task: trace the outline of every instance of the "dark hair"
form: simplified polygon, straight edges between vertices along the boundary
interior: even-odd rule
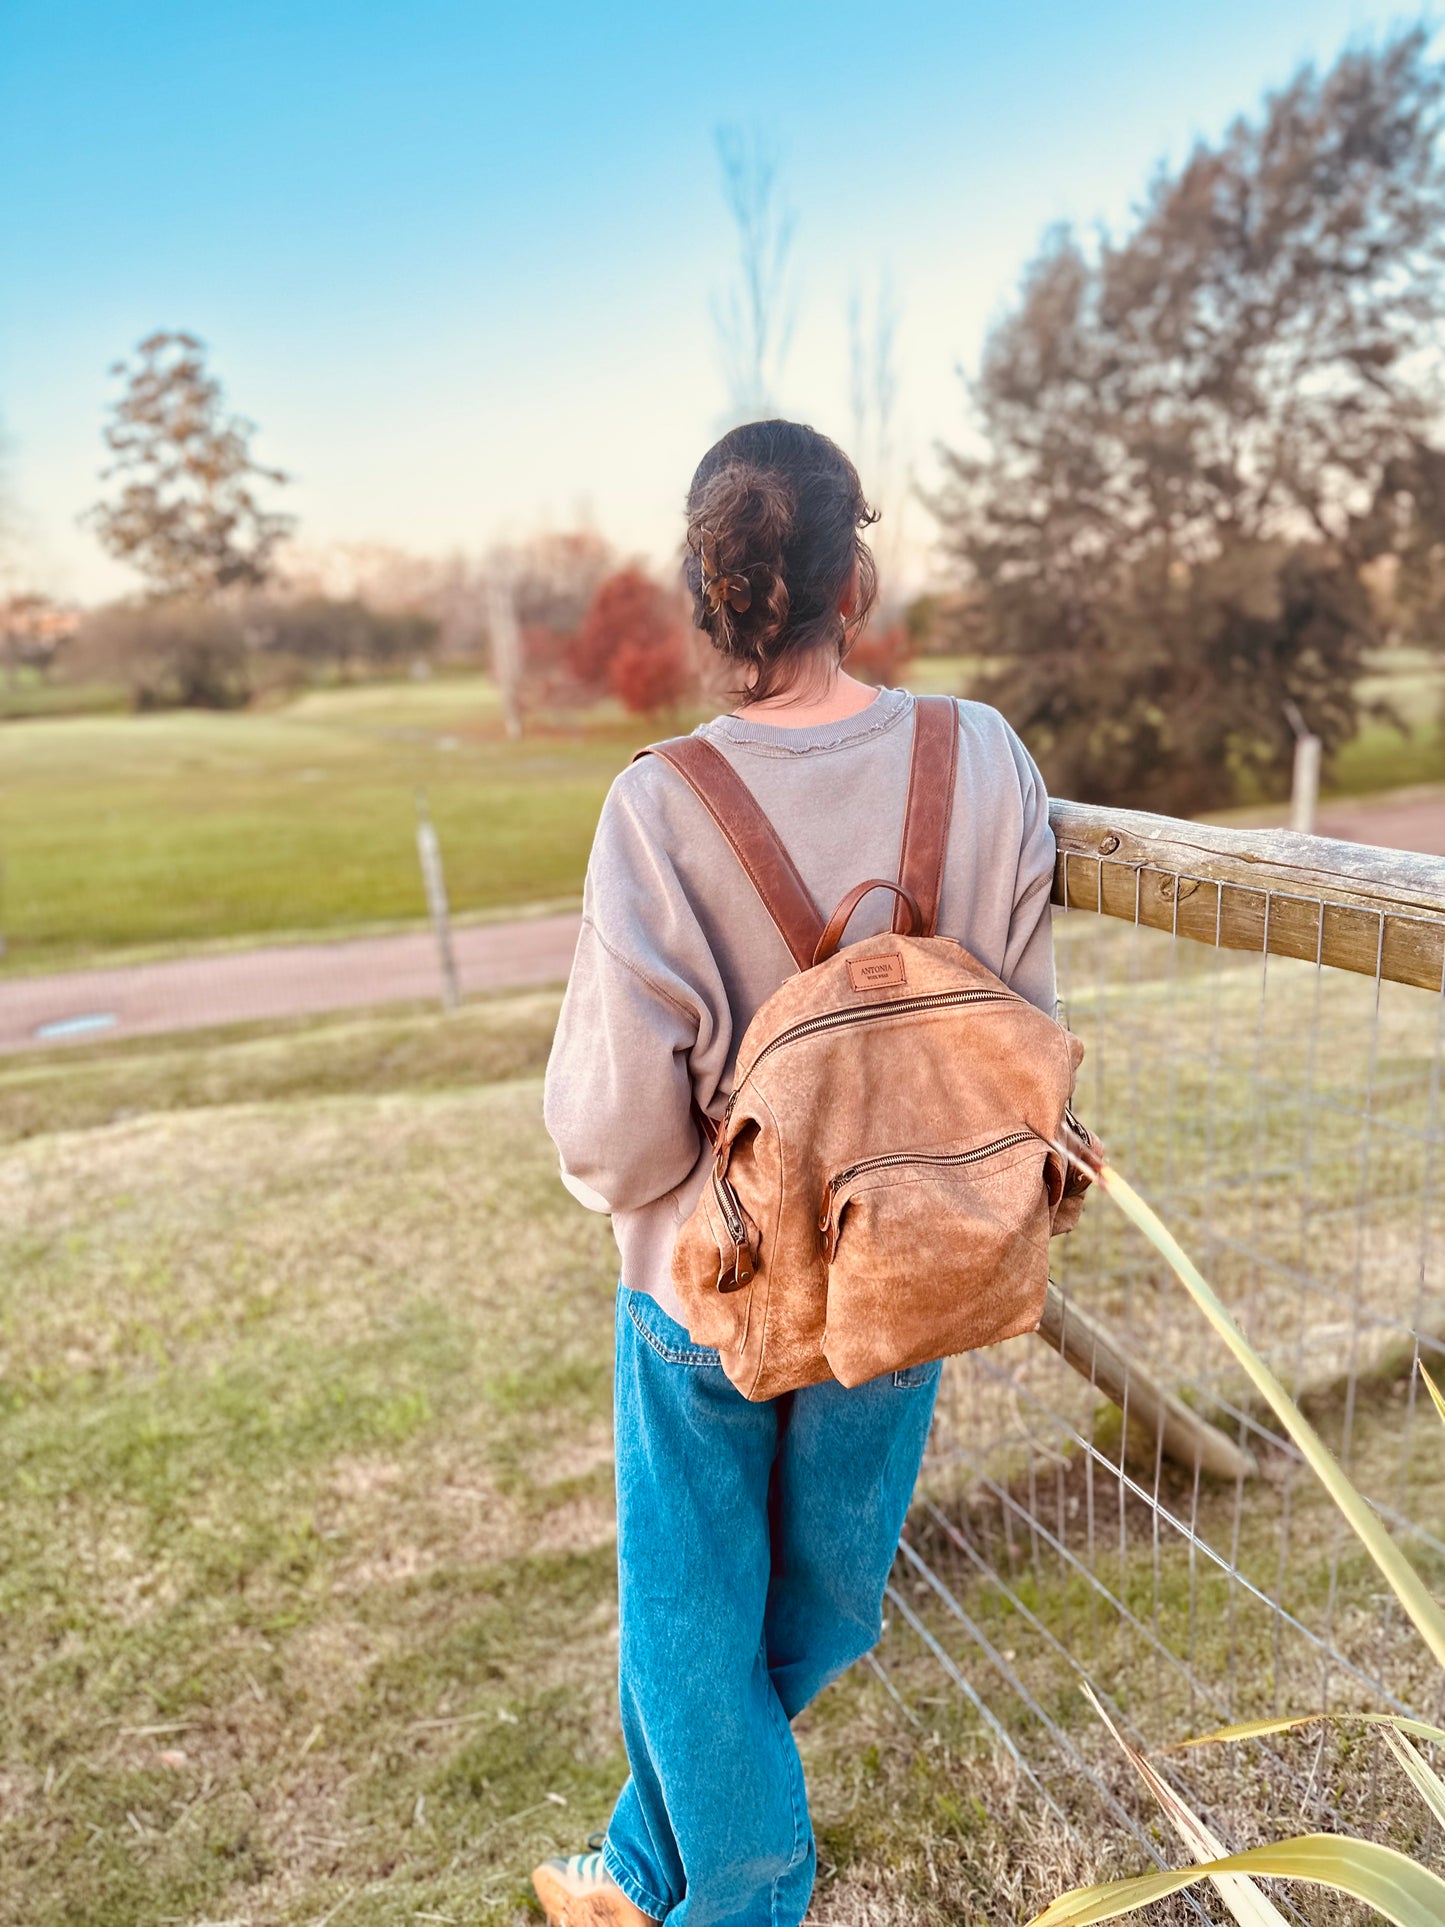
[[[840,662],[867,620],[877,593],[876,568],[859,531],[878,519],[866,501],[855,466],[833,441],[805,424],[770,419],[734,428],[711,448],[699,464],[688,491],[685,579],[694,599],[694,621],[723,656],[743,666],[745,693],[757,701],[785,686],[798,659],[831,642]],[[859,593],[846,621],[837,607],[857,564]]]

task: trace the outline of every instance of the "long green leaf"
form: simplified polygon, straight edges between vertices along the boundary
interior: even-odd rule
[[[1298,1716],[1263,1719],[1230,1725],[1165,1747],[1161,1751],[1178,1751],[1210,1744],[1233,1742],[1287,1731],[1325,1721],[1341,1725],[1354,1722],[1389,1727],[1403,1733],[1445,1746],[1445,1730],[1416,1719],[1387,1713],[1357,1712],[1338,1714],[1318,1712]]]
[[[1445,1829],[1445,1783],[1407,1742],[1388,1730],[1384,1737],[1439,1825]]]
[[[1091,1687],[1086,1682],[1083,1689],[1091,1705],[1175,1828],[1187,1851],[1200,1863],[1218,1859],[1227,1853],[1223,1842],[1154,1768],[1149,1759],[1125,1738]],[[1213,1883],[1219,1896],[1239,1927],[1286,1927],[1283,1915],[1252,1881],[1241,1875],[1218,1875]]]
[[[1445,1616],[1416,1573],[1267,1364],[1252,1347],[1231,1314],[1159,1218],[1116,1170],[1103,1163],[1095,1174],[1104,1189],[1164,1257],[1279,1419],[1391,1586],[1404,1609],[1439,1663],[1445,1667]]]
[[[1436,1408],[1443,1421],[1445,1421],[1445,1396],[1441,1392],[1431,1375],[1421,1362],[1419,1369]]]
[[[1057,1898],[1030,1922],[1028,1927],[1091,1927],[1095,1923],[1113,1920],[1206,1878],[1235,1873],[1295,1879],[1329,1887],[1366,1903],[1399,1927],[1440,1927],[1445,1918],[1445,1880],[1392,1848],[1373,1842],[1332,1835],[1308,1835],[1255,1848],[1198,1866],[1079,1888]]]

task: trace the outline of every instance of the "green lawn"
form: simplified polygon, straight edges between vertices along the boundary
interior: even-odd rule
[[[426,914],[415,845],[416,791],[425,788],[441,842],[452,903],[460,913],[534,904],[579,894],[593,827],[608,784],[649,731],[605,707],[569,730],[540,730],[519,744],[505,740],[491,688],[477,677],[318,692],[276,711],[53,719],[0,727],[0,850],[4,864],[0,919],[9,971],[59,966],[119,952],[414,920]]]
[[[22,670],[17,674],[11,671],[0,678],[0,721],[95,714],[124,714],[129,708],[128,693],[121,684],[101,682],[78,683],[52,681],[31,670]]]
[[[0,972],[23,972],[218,943],[413,922],[426,913],[415,846],[416,792],[425,788],[440,837],[453,908],[463,916],[576,898],[600,804],[612,777],[657,729],[606,704],[586,716],[541,723],[521,744],[505,740],[492,687],[476,676],[320,690],[279,709],[234,713],[66,716],[0,725]],[[1329,788],[1342,793],[1445,778],[1445,745],[1434,723],[1442,677],[1433,662],[1409,655],[1369,682],[1368,694],[1390,696],[1412,728],[1408,736],[1375,722],[1339,758]],[[972,665],[960,659],[925,659],[913,665],[909,681],[920,690],[961,690]]]
[[[1377,672],[1365,678],[1358,691],[1363,700],[1388,703],[1405,726],[1404,733],[1389,722],[1367,717],[1356,738],[1339,753],[1322,787],[1325,795],[1357,795],[1408,785],[1445,782],[1445,734],[1442,730],[1442,705],[1445,701],[1445,672],[1438,658],[1423,650],[1396,649]]]

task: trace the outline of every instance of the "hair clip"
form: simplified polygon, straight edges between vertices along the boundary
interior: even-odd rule
[[[725,603],[737,613],[745,612],[751,604],[751,586],[746,576],[736,573],[724,573],[719,570],[716,539],[710,532],[704,530],[701,534],[701,586],[713,613],[719,612]]]

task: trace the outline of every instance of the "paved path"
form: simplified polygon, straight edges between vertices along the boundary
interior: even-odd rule
[[[1445,856],[1445,786],[1424,786],[1390,792],[1381,796],[1338,799],[1319,806],[1317,828],[1321,834],[1357,842]]]
[[[441,981],[435,940],[428,931],[321,943],[285,945],[0,982],[0,1053],[65,1043],[162,1033],[440,996]],[[453,933],[454,954],[462,993],[561,982],[569,969],[581,919],[570,914],[457,928]]]
[[[0,1054],[88,1039],[146,1035],[440,996],[440,979],[435,942],[428,931],[401,935],[260,948],[138,965],[0,981]],[[580,921],[575,913],[458,928],[453,934],[456,963],[463,993],[562,981],[569,968]],[[1325,803],[1318,813],[1321,834],[1445,856],[1445,785]]]

